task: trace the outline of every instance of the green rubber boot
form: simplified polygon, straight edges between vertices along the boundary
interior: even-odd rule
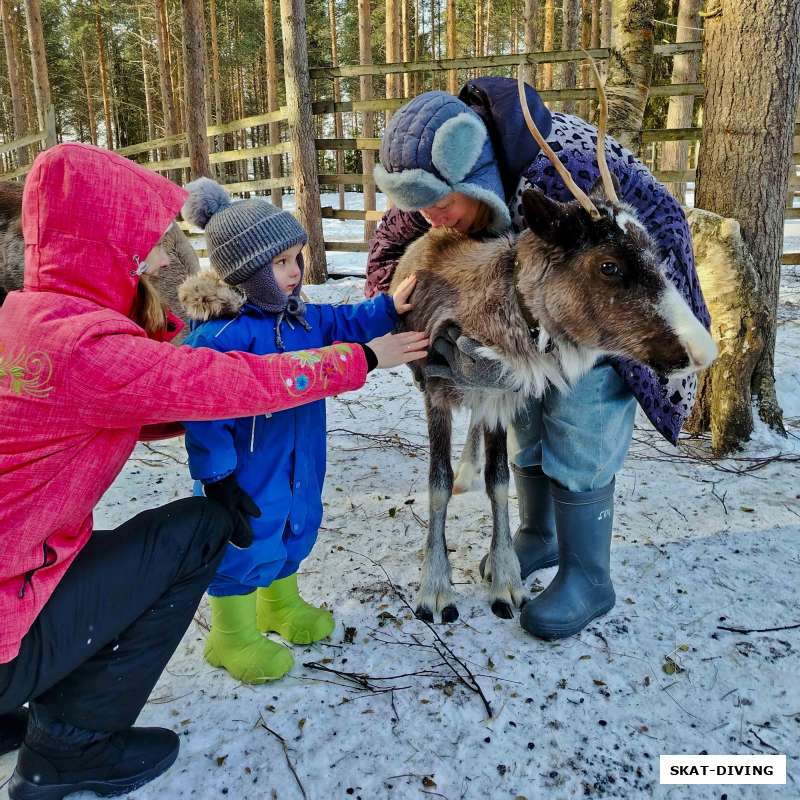
[[[257,589],[257,628],[264,632],[276,632],[286,640],[296,644],[308,644],[327,638],[333,631],[336,625],[333,616],[329,611],[310,605],[299,596],[296,573],[284,578],[276,580],[268,587]]]
[[[281,678],[291,669],[294,660],[291,651],[282,645],[263,637],[256,626],[256,591],[249,594],[209,598],[212,616],[211,630],[205,642],[205,659],[214,667],[226,669],[231,676],[240,681],[250,684],[258,684]]]

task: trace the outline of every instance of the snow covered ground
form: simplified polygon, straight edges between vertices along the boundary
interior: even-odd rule
[[[476,567],[488,544],[491,523],[488,503],[480,490],[453,498],[449,516],[449,542],[461,617],[455,625],[429,627],[414,618],[403,598],[413,603],[425,532],[427,467],[425,427],[421,401],[405,368],[374,374],[362,391],[329,401],[329,464],[325,498],[327,512],[317,547],[303,569],[300,583],[308,599],[331,607],[339,624],[329,642],[294,649],[296,666],[287,678],[271,686],[245,687],[203,661],[202,646],[209,615],[205,601],[143,711],[141,724],[168,726],[182,734],[182,752],[173,770],[129,797],[144,800],[163,798],[309,798],[510,798],[794,798],[800,796],[800,629],[741,634],[723,628],[773,628],[800,624],[800,468],[800,267],[784,268],[776,367],[789,438],[781,439],[760,426],[746,450],[735,458],[711,462],[704,441],[687,441],[678,450],[669,446],[640,418],[632,451],[618,479],[613,561],[617,608],[576,637],[551,644],[528,637],[516,622],[493,617]],[[97,510],[97,527],[113,527],[140,510],[191,493],[181,441],[139,447]],[[659,786],[659,753],[787,753],[788,786]],[[359,301],[363,280],[349,278],[307,290],[318,301]],[[541,591],[556,571],[552,568],[525,582],[531,593]],[[493,710],[490,718],[480,696],[464,684],[461,678],[469,670]],[[354,224],[328,223],[341,227],[331,238],[358,237]],[[14,757],[0,758],[0,784],[13,768]],[[800,251],[800,222],[786,229]],[[360,263],[358,256],[333,254],[346,267]]]

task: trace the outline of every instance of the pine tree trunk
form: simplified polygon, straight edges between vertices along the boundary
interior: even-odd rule
[[[371,15],[370,0],[358,0],[359,40],[359,60],[362,65],[372,65],[371,40]],[[376,210],[376,190],[373,177],[375,162],[375,152],[370,150],[363,150],[362,159],[364,181],[363,186],[364,210]],[[368,100],[373,98],[372,76],[360,76],[360,94],[361,100]],[[364,112],[363,138],[374,138],[374,127],[373,114],[369,112]],[[369,242],[374,235],[377,223],[365,220],[364,227],[364,241]]]
[[[700,35],[695,29],[700,26],[700,13],[702,0],[680,0],[678,16],[676,42],[694,41]],[[691,127],[693,118],[694,97],[670,97],[666,124],[666,128],[678,128]],[[685,141],[663,142],[663,153],[660,166],[662,170],[676,171],[688,169],[689,143]],[[698,57],[696,53],[674,55],[671,80],[672,84],[693,83],[697,81],[698,73]],[[685,201],[686,182],[674,182],[665,184],[682,205]]]
[[[602,47],[610,47],[612,36],[612,0],[601,0],[601,28],[600,39]]]
[[[481,57],[483,54],[483,24],[482,20],[483,8],[483,0],[475,0],[475,40],[474,51],[476,57]]]
[[[332,66],[338,67],[338,55],[335,0],[328,0],[328,10],[331,44]],[[341,113],[334,113],[334,130],[336,139],[343,138],[343,122]],[[340,148],[335,151],[336,171],[339,175],[344,173],[344,165],[343,152]],[[341,98],[340,78],[333,78],[333,90],[334,102],[340,102]],[[339,209],[345,209],[345,188],[343,184],[338,185]]]
[[[413,31],[414,35],[413,46],[413,59],[415,63],[419,62],[420,54],[420,41],[422,34],[422,23],[421,0],[414,0],[414,8]],[[413,75],[413,93],[415,96],[421,93],[423,84],[422,73],[416,71]]]
[[[793,126],[800,84],[800,5],[794,0],[719,0],[706,9],[704,119],[697,173],[696,206],[739,221],[744,241],[753,257],[767,314],[762,330],[765,346],[752,372],[751,387],[761,418],[776,431],[783,432],[782,415],[774,387],[774,358],[785,200],[792,149]]]
[[[155,130],[152,101],[152,93],[150,68],[146,42],[150,41],[145,38],[144,28],[142,18],[141,6],[137,3],[137,13],[139,28],[141,55],[142,61],[143,83],[145,98],[148,135],[148,140],[155,140]]]
[[[615,0],[612,6],[613,49],[610,57],[606,83],[606,92],[608,99],[608,132],[637,155],[641,148],[641,133],[652,74],[654,57],[653,51],[655,0]]]
[[[400,0],[402,11],[402,23],[401,27],[402,45],[402,59],[406,64],[410,59],[409,35],[410,27],[410,0]],[[412,95],[412,89],[411,84],[412,80],[411,73],[403,72],[403,96],[409,99]]]
[[[154,0],[158,49],[158,66],[163,118],[166,137],[178,134],[178,126],[172,80],[171,51],[169,44],[169,34],[167,26],[166,7],[166,0]],[[178,150],[177,146],[170,146],[165,150],[168,157],[177,157]],[[170,176],[174,180],[179,180],[179,171],[170,171]]]
[[[456,58],[456,0],[447,0],[446,23],[447,58]],[[450,94],[456,95],[458,92],[458,75],[457,70],[448,70],[448,78],[447,89]]]
[[[185,112],[191,179],[211,176],[207,130],[205,86],[205,24],[203,0],[181,0],[182,11],[185,81]]]
[[[109,80],[104,38],[103,33],[99,0],[95,0],[95,26],[98,55],[98,60],[103,108],[106,139],[106,145],[107,149],[113,149],[113,127],[110,96],[109,91]]]
[[[308,234],[308,246],[304,248],[305,268],[305,281],[312,283],[322,283],[328,278],[321,217],[314,124],[308,63],[305,0],[281,0],[281,15],[284,49],[284,69],[289,126],[293,157],[293,175],[299,221]]]
[[[543,47],[543,51],[552,51],[554,48],[555,35],[554,4],[554,0],[545,0],[544,15],[544,24]],[[542,65],[542,88],[550,91],[553,87],[553,64],[549,62]]]
[[[39,129],[43,131],[47,128],[48,113],[50,113],[52,102],[41,16],[40,0],[25,0],[25,5],[28,25],[27,26],[31,58],[34,90],[36,101]],[[55,145],[55,141],[48,141],[47,146]]]
[[[16,38],[14,32],[14,22],[11,12],[11,0],[0,0],[0,15],[2,19],[7,69],[10,89],[15,138],[22,138],[28,133],[26,113],[25,109],[23,80],[20,71],[20,58],[16,45]],[[27,147],[16,151],[17,164],[26,164],[32,161],[32,149]]]
[[[537,35],[538,0],[525,0],[523,21],[524,31],[524,46],[525,52],[536,52]],[[537,79],[537,69],[535,64],[531,64],[526,66],[523,71],[524,79],[528,84],[535,87]]]
[[[592,4],[593,0],[581,0],[581,6],[580,11],[581,21],[580,25],[581,31],[580,41],[582,49],[587,50],[592,47]],[[592,85],[590,74],[590,66],[585,59],[581,62],[580,71],[580,88],[586,88]],[[591,118],[591,101],[585,100],[578,103],[578,115],[587,120]]]
[[[214,123],[219,126],[223,121],[222,86],[220,64],[218,26],[216,0],[210,0],[209,5],[210,34],[211,46],[211,79],[214,102]],[[222,137],[214,136],[213,140],[215,152],[221,151],[224,147],[224,141]]]
[[[386,63],[395,63],[401,60],[398,51],[399,38],[398,34],[399,12],[399,0],[385,0],[385,45]],[[385,76],[386,98],[391,99],[400,96],[399,85],[400,75],[392,73]],[[385,120],[387,124],[391,118],[392,110],[386,110],[385,115]]]
[[[87,106],[88,128],[91,144],[97,145],[97,132],[93,93],[90,78],[88,63],[86,57],[85,50],[82,46],[81,51],[81,62]]]
[[[264,14],[267,75],[267,107],[270,112],[277,111],[279,107],[278,98],[278,64],[276,52],[273,0],[263,0]],[[270,178],[280,178],[282,174],[281,164],[283,159],[280,154],[269,156],[269,168]],[[280,143],[280,122],[269,123],[269,142],[271,145]],[[282,188],[272,188],[270,194],[271,202],[278,207],[282,207]]]
[[[563,14],[561,48],[565,50],[577,49],[580,13],[580,0],[563,0],[562,9]],[[571,89],[576,88],[576,65],[574,61],[563,62],[561,73],[562,77],[560,88]],[[563,112],[571,114],[575,112],[576,102],[567,100],[563,104]]]

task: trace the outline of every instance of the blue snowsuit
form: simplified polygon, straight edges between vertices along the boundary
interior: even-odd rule
[[[324,400],[272,414],[246,418],[184,423],[191,476],[206,485],[234,473],[240,486],[249,493],[261,510],[261,517],[251,519],[254,536],[253,546],[242,550],[230,546],[208,591],[213,597],[246,594],[296,572],[301,561],[309,554],[315,542],[323,511],[321,497],[326,465],[326,413]],[[352,305],[305,305],[310,331],[287,317],[281,329],[286,352],[322,347],[338,341],[362,343],[392,331],[398,319],[391,296],[381,295],[373,300]],[[208,347],[221,351],[244,351],[261,355],[279,352],[275,340],[276,315],[246,303],[234,319],[212,319],[199,325],[185,341],[192,347]]]

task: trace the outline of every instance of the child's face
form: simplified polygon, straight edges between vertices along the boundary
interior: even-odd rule
[[[298,244],[282,252],[275,256],[272,262],[273,275],[281,291],[287,294],[291,294],[301,281],[301,271],[298,258],[302,250],[302,245]]]

